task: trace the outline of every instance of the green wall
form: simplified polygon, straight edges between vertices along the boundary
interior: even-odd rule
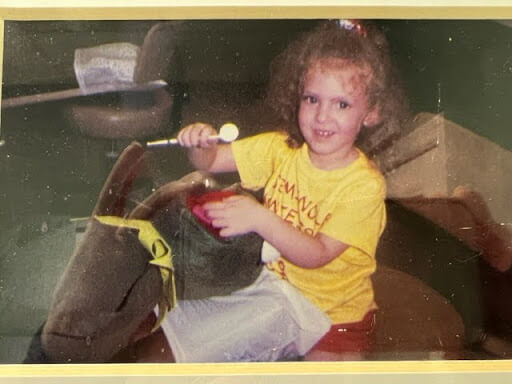
[[[444,112],[446,117],[475,132],[494,141],[507,149],[512,149],[512,28],[506,26],[502,23],[488,20],[398,20],[396,21],[383,21],[397,61],[402,71],[414,111]]]

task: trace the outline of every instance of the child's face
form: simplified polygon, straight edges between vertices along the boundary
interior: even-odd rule
[[[364,125],[369,125],[375,114],[368,106],[366,90],[368,71],[340,59],[326,59],[313,63],[305,74],[304,83],[304,89],[299,107],[298,119],[301,132],[309,148],[310,158],[315,165],[321,168],[331,169],[347,165],[355,154],[354,143],[360,128]]]

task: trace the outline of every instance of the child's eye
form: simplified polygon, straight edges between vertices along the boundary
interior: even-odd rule
[[[317,98],[313,96],[305,95],[304,94],[303,99],[304,101],[309,104],[313,104],[317,102]]]
[[[349,104],[345,102],[341,101],[338,104],[338,108],[341,109],[347,109],[349,106]]]

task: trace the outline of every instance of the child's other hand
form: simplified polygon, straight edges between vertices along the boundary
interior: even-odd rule
[[[193,147],[208,148],[212,147],[216,145],[216,140],[210,140],[209,137],[217,135],[217,131],[210,125],[205,123],[194,123],[184,127],[178,134],[177,139],[179,144],[184,147],[189,148]]]
[[[220,202],[213,202],[202,205],[212,221],[212,225],[217,228],[221,228],[219,233],[221,237],[226,237],[245,234],[256,230],[258,223],[262,222],[263,214],[266,210],[259,202],[250,196],[240,195],[236,195],[224,199]]]

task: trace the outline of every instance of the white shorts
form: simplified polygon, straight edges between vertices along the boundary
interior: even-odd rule
[[[264,268],[254,283],[227,296],[220,296],[199,300],[179,301],[177,306],[165,317],[161,325],[177,362],[223,362],[246,361],[272,361],[290,359],[303,355],[329,330],[331,323],[327,316],[287,282],[280,279]]]

